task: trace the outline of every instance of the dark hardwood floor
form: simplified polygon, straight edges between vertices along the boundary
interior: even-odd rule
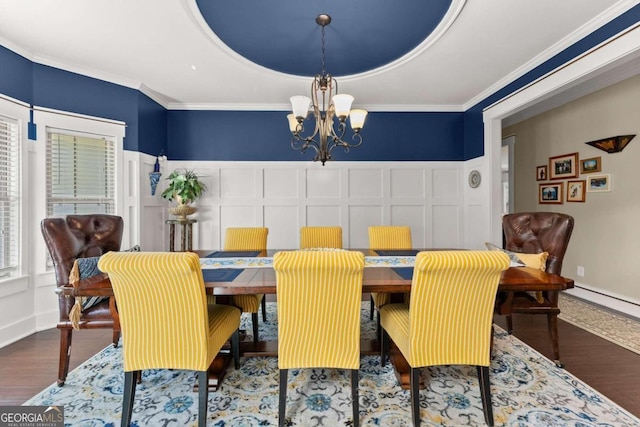
[[[640,418],[640,355],[632,352],[565,322],[559,321],[560,346],[561,358],[567,370],[636,416]],[[0,349],[0,405],[11,405],[20,404],[56,381],[58,361],[59,341],[59,333],[57,328],[36,333],[17,342]],[[553,356],[547,333],[545,316],[521,315],[514,315],[514,335],[547,357]],[[106,330],[74,331],[70,368],[73,369],[90,357],[111,343],[111,331]],[[496,324],[506,329],[504,317],[496,317]]]

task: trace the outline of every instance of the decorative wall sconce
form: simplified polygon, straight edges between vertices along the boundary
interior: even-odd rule
[[[156,191],[157,185],[162,175],[160,172],[150,172],[149,175],[150,179],[151,191],[151,196],[155,195]]]
[[[160,156],[156,158],[156,161],[154,165],[154,171],[149,173],[151,190],[151,196],[155,195],[157,186],[162,175],[160,171],[160,164],[159,162],[161,157],[164,161],[167,158],[163,156]]]
[[[622,151],[626,146],[636,135],[622,135],[620,136],[616,136],[594,141],[588,142],[585,143],[607,152],[608,153],[614,153]]]

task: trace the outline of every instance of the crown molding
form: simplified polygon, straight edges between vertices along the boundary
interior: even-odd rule
[[[507,75],[468,101],[464,105],[464,109],[468,110],[485,99],[550,59],[578,41],[592,33],[638,4],[637,0],[625,0],[627,1],[617,3],[598,16],[589,21],[567,36],[541,53]]]
[[[228,111],[279,111],[288,112],[291,108],[290,104],[230,104],[208,103],[183,103],[169,102],[165,108],[168,110],[195,110]],[[370,112],[464,112],[463,105],[396,105],[374,104],[358,105]]]

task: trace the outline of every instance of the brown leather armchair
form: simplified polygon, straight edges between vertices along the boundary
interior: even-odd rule
[[[41,221],[41,231],[53,262],[57,287],[69,286],[69,275],[75,260],[79,258],[99,256],[110,251],[119,251],[123,232],[123,219],[118,216],[99,214],[89,215],[69,215],[65,218],[46,218]],[[120,327],[114,300],[110,298],[84,310],[81,315],[78,327],[82,329],[113,329],[113,345],[117,346],[120,335]],[[68,373],[73,327],[69,314],[75,303],[75,298],[71,296],[64,296],[59,294],[59,307],[60,317],[57,327],[60,331],[60,357],[59,361],[58,386],[63,386]]]
[[[503,247],[509,251],[534,254],[548,252],[545,272],[561,275],[563,260],[574,226],[574,218],[566,214],[551,212],[525,212],[504,215],[502,220],[503,228]],[[513,322],[511,313],[543,314],[547,315],[548,328],[553,348],[555,364],[562,367],[559,358],[559,350],[557,316],[560,312],[558,305],[559,290],[552,292],[543,292],[540,296],[525,292],[517,292],[499,293],[497,300],[496,310],[497,314],[506,314],[508,333],[513,331]]]

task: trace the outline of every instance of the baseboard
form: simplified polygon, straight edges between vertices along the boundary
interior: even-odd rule
[[[640,301],[633,300],[632,298],[622,296],[606,291],[576,282],[573,289],[570,289],[565,292],[571,295],[604,307],[621,313],[630,316],[640,319]]]
[[[2,348],[34,333],[35,331],[36,320],[34,316],[31,316],[0,328],[0,348]]]

